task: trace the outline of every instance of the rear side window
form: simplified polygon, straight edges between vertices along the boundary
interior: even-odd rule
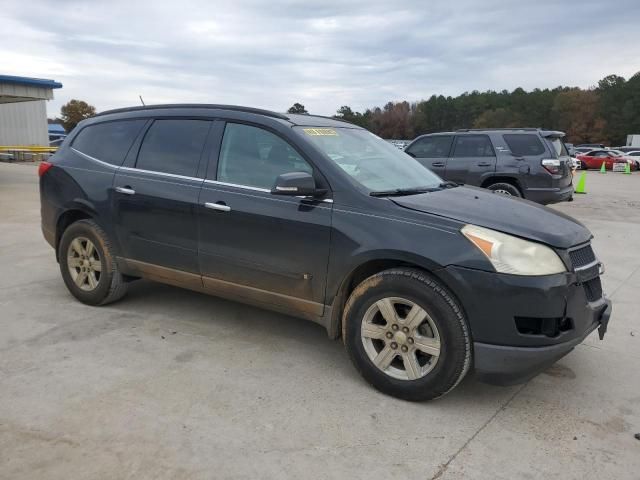
[[[452,140],[452,136],[437,135],[439,136],[425,137],[418,140],[406,150],[409,153],[418,158],[437,158],[448,157]]]
[[[518,156],[535,156],[545,154],[545,149],[538,135],[530,134],[505,134],[503,137],[513,155]]]
[[[205,120],[168,119],[166,120],[156,120],[146,133],[139,152],[135,168],[141,169],[178,175],[195,177],[207,134],[211,123]]]
[[[485,135],[462,135],[456,137],[456,142],[452,156],[455,157],[494,157],[495,155],[490,139]]]
[[[72,148],[92,157],[116,166],[121,166],[127,153],[146,121],[144,120],[123,120],[90,125],[82,129],[73,141]]]
[[[554,152],[556,158],[563,156],[568,156],[568,153],[566,149],[565,145],[560,138],[556,137],[550,137],[546,139],[550,147],[552,152]]]

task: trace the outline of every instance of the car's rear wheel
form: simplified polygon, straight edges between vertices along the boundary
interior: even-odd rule
[[[84,303],[92,305],[102,305],[113,302],[119,299],[126,293],[127,285],[118,269],[111,247],[106,234],[97,223],[91,220],[81,220],[72,224],[63,232],[59,245],[58,255],[62,277],[71,294]]]
[[[518,188],[511,184],[503,182],[498,182],[500,183],[495,183],[488,186],[487,188],[495,193],[504,195],[509,196],[519,197],[521,198],[522,196]]]
[[[467,326],[461,310],[456,301],[443,285],[422,271],[413,269],[391,269],[379,273],[365,280],[352,293],[345,307],[343,318],[344,341],[351,360],[364,378],[376,388],[389,395],[413,401],[434,399],[447,393],[459,383],[468,371],[471,361],[471,342]]]

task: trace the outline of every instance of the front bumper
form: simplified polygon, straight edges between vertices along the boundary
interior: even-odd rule
[[[606,299],[606,305],[599,315],[598,320],[591,325],[582,336],[560,344],[535,348],[519,347],[513,347],[487,344],[478,342],[474,343],[475,374],[477,379],[484,382],[497,385],[512,385],[524,382],[535,376],[569,353],[598,327],[602,340],[611,314],[611,302]]]
[[[594,330],[600,328],[601,338],[605,331],[611,314],[611,302],[604,297],[592,302],[588,301],[584,287],[574,272],[535,277],[519,276],[494,273],[454,266],[450,266],[438,271],[442,278],[452,289],[462,304],[468,320],[474,344],[474,369],[478,378],[489,383],[505,385],[523,382],[534,376],[568,353]],[[556,324],[564,327],[553,331],[545,330],[538,332],[524,331],[517,325],[521,318],[534,323],[539,321],[541,325]]]

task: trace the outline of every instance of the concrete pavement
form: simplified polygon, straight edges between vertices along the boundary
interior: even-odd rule
[[[103,479],[316,478],[364,479],[403,478],[419,479],[488,478],[637,479],[640,475],[640,442],[632,436],[640,430],[640,254],[640,175],[588,173],[587,194],[555,208],[581,219],[595,234],[594,249],[607,266],[603,285],[615,303],[609,331],[603,343],[594,334],[567,357],[525,385],[506,388],[483,385],[468,377],[455,391],[440,400],[422,404],[408,403],[385,396],[370,388],[351,367],[341,342],[330,341],[322,328],[311,323],[188,291],[144,281],[134,283],[127,297],[114,305],[97,308],[82,305],[69,295],[61,279],[53,252],[40,233],[36,165],[0,163],[0,479],[99,478]]]

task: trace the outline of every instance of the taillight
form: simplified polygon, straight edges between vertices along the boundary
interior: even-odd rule
[[[542,163],[542,165],[549,173],[554,174],[559,174],[560,172],[560,166],[561,164],[559,159],[543,159],[541,163]]]
[[[38,171],[38,176],[41,177],[54,165],[51,163],[46,161],[42,161],[39,166]]]

